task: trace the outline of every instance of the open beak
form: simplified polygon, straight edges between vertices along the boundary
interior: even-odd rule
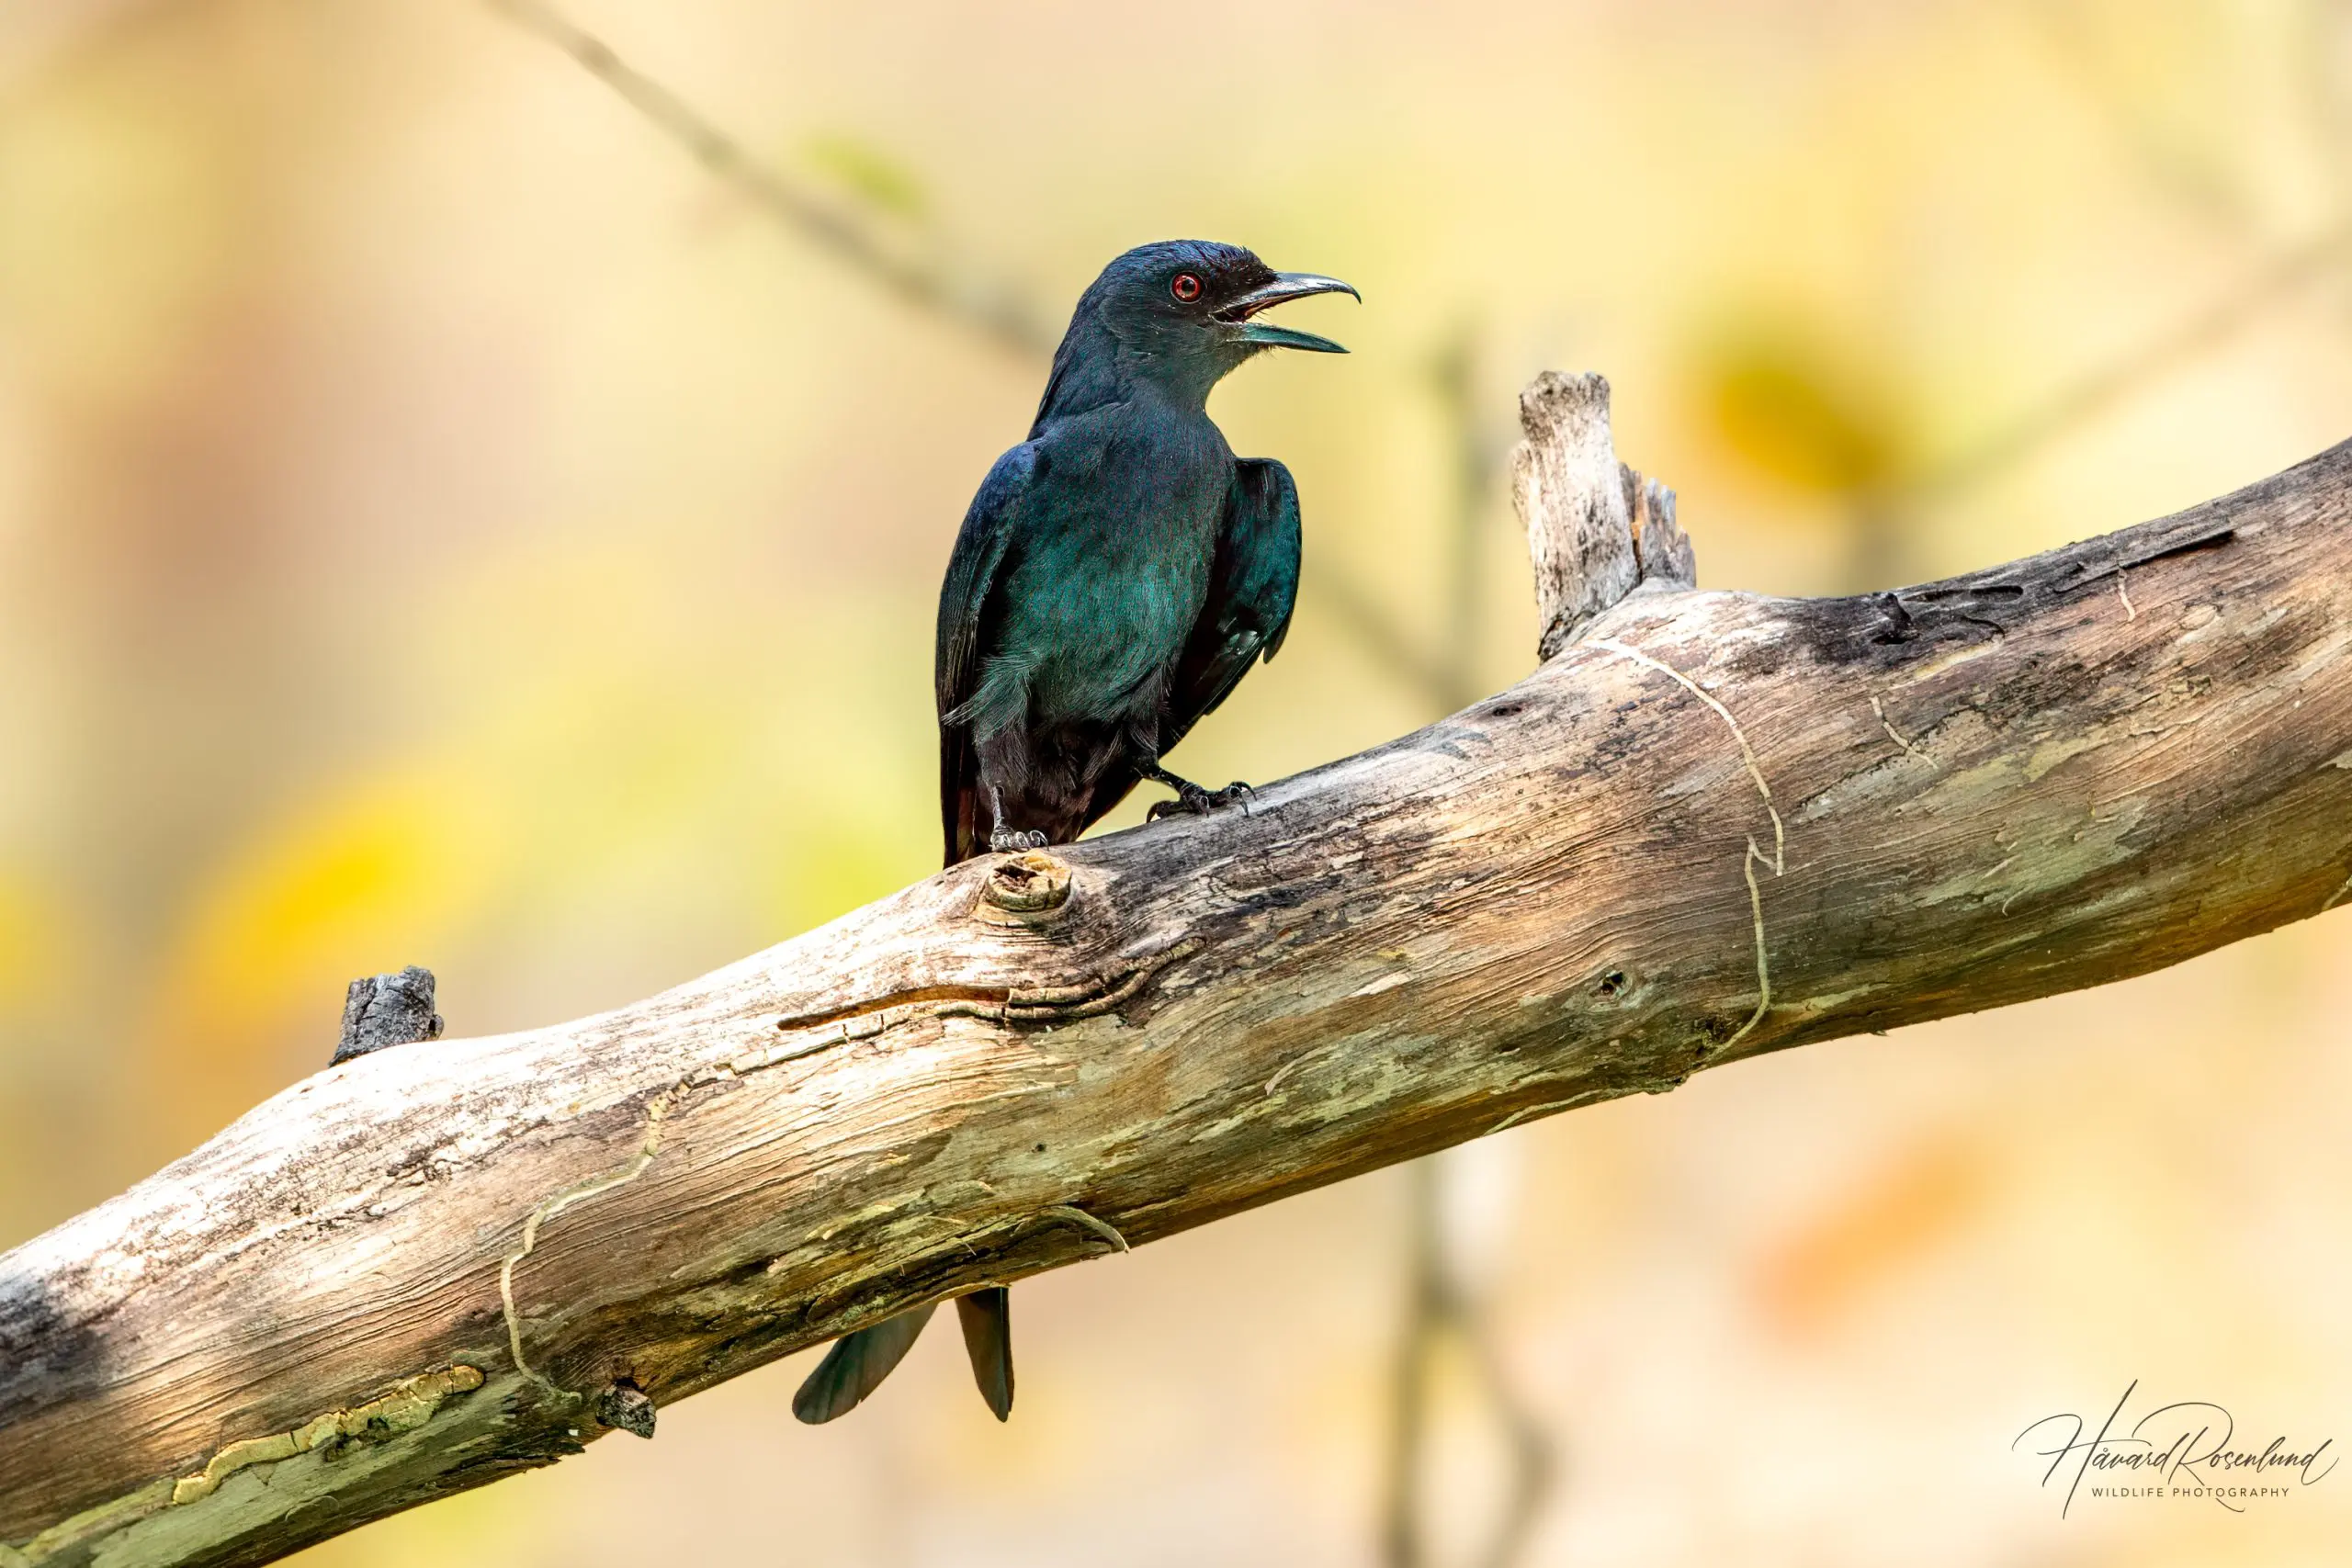
[[[1353,287],[1334,277],[1303,273],[1283,273],[1216,311],[1217,320],[1236,328],[1238,341],[1260,346],[1293,348],[1323,353],[1346,353],[1344,346],[1328,338],[1252,319],[1273,305],[1317,294],[1344,292],[1361,300],[1361,296]]]

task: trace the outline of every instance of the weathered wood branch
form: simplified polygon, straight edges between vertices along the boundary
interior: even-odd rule
[[[956,868],[764,953],[619,1012],[518,1035],[410,1043],[356,1057],[286,1091],[159,1175],[0,1260],[0,1564],[254,1563],[424,1499],[557,1459],[613,1427],[651,1431],[654,1407],[925,1299],[1071,1263],[1575,1105],[1679,1085],[1692,1071],[1781,1048],[2108,982],[2320,912],[2352,888],[2352,444],[2191,512],[1965,578],[1867,598],[1793,602],[1692,590],[1668,495],[1616,467],[1600,382],[1549,379],[1530,390],[1520,477],[1543,578],[1549,663],[1510,691],[1385,747],[1261,790],[1250,808]]]

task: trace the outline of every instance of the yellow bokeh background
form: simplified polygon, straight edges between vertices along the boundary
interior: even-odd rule
[[[891,293],[709,175],[563,53],[475,0],[16,0],[0,9],[0,1246],[115,1193],[325,1061],[349,977],[424,963],[455,1033],[544,1024],[652,993],[925,875],[937,856],[929,663],[933,594],[965,500],[1034,407],[1036,359]],[[1623,455],[1677,488],[1706,584],[1794,594],[1877,589],[2004,559],[2222,494],[2352,433],[2352,8],[2337,0],[1200,0],[1193,6],[580,0],[575,16],[805,189],[1051,318],[1118,249],[1173,234],[1231,239],[1363,288],[1295,312],[1355,353],[1251,365],[1212,404],[1238,450],[1283,457],[1305,495],[1307,579],[1288,645],[1175,759],[1193,777],[1270,779],[1382,740],[1529,668],[1534,630],[1523,556],[1493,471],[1522,381],[1546,366],[1609,373]],[[2206,1502],[2060,1506],[2010,1439],[2039,1416],[2110,1404],[2125,1387],[2229,1404],[2245,1429],[2352,1441],[2345,1191],[2352,1172],[2352,916],[2341,912],[2123,986],[1768,1059],[1509,1133],[1443,1160],[1451,1269],[1492,1325],[1491,1353],[1559,1461],[1521,1562],[1596,1565],[2333,1565],[2352,1550],[2352,1473],[2235,1515]],[[799,1359],[662,1411],[660,1429],[319,1547],[317,1564],[1375,1562],[1392,1359],[1405,1294],[1405,1178],[1389,1171],[1020,1289],[1021,1404],[997,1427],[937,1333],[867,1410],[822,1430],[789,1419]],[[1500,1506],[1502,1457],[1472,1357],[1442,1356],[1428,1495],[1436,1562],[1469,1562]]]

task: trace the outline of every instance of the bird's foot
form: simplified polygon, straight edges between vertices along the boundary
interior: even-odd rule
[[[1000,825],[992,829],[989,846],[992,852],[1012,852],[1043,848],[1047,844],[1046,834],[1037,830],[1013,830]]]
[[[1211,791],[1191,782],[1169,775],[1159,781],[1178,791],[1175,799],[1154,802],[1148,813],[1148,820],[1157,820],[1164,817],[1179,815],[1206,816],[1218,809],[1242,804],[1246,815],[1246,801],[1255,793],[1249,784],[1237,781],[1220,790]]]

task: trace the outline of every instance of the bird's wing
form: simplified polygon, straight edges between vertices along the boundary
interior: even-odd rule
[[[1009,558],[1017,514],[1035,464],[1035,443],[1025,443],[1006,452],[989,471],[969,506],[955,545],[941,592],[935,654],[935,696],[940,717],[941,800],[946,863],[953,864],[980,852],[978,762],[967,728],[947,723],[947,716],[971,699],[980,684],[995,618],[994,590],[1010,572]]]
[[[1207,597],[1169,681],[1166,717],[1159,738],[1161,753],[1171,750],[1200,719],[1219,705],[1260,659],[1271,660],[1283,643],[1292,615],[1301,563],[1300,510],[1295,483],[1284,466],[1273,459],[1239,459],[1223,515]],[[1113,809],[1138,780],[1133,769],[1123,766],[1106,772],[1089,804],[1088,826]]]
[[[1200,718],[1218,706],[1259,659],[1271,660],[1281,647],[1291,619],[1302,560],[1300,512],[1295,485],[1284,466],[1272,458],[1238,460],[1235,479],[1220,531],[1208,598],[1180,658],[1170,690],[1169,722],[1161,739],[1163,750],[1171,750]]]

